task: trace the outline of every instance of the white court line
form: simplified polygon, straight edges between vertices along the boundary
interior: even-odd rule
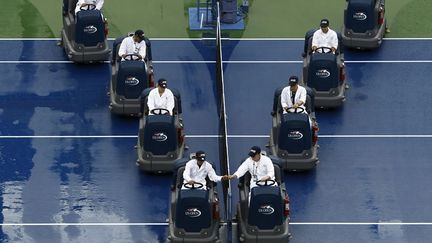
[[[170,64],[180,64],[185,63],[185,64],[189,63],[194,64],[194,63],[201,64],[207,64],[216,63],[216,61],[197,61],[191,60],[185,61],[177,60],[179,61],[175,60],[169,60],[165,61],[153,61],[153,63]]]
[[[303,38],[230,38],[230,40],[253,41],[302,41],[305,39]],[[59,40],[62,38],[0,38],[0,41],[48,41]],[[408,37],[406,38],[383,38],[384,40],[395,41],[428,41],[432,40],[432,38],[426,37],[418,37],[420,38],[412,37]],[[157,37],[153,38],[149,38],[150,40],[165,41],[199,41],[203,39],[199,38],[160,38]],[[115,38],[109,38],[107,39],[111,41],[117,39]]]
[[[2,223],[0,226],[168,226],[168,223]]]
[[[303,61],[301,60],[230,60],[228,61],[223,61],[223,63],[234,64],[288,64],[299,63],[303,63]]]
[[[322,138],[432,138],[432,135],[426,134],[428,135],[412,135],[408,134],[394,135],[386,134],[388,135],[376,135],[370,134],[358,135],[349,134],[345,135],[320,135],[317,137]],[[268,138],[271,136],[267,135],[228,135],[228,138]]]
[[[432,226],[432,222],[291,222],[288,224],[293,225],[333,225],[331,226],[338,225],[359,226],[364,225],[368,226],[373,225],[388,225],[409,226]]]
[[[202,29],[203,25],[203,21],[204,13],[201,14],[200,25],[200,29]]]
[[[59,139],[78,138],[125,138],[135,138],[139,137],[136,135],[91,135],[87,136],[73,135],[33,135],[35,136],[29,135],[31,136],[0,136],[0,139],[19,139],[38,138],[43,138],[54,139],[61,138]]]
[[[421,135],[401,134],[397,135],[385,134],[381,135],[367,134],[361,135],[349,134],[343,135],[319,135],[319,138],[432,138],[432,134]],[[271,136],[267,135],[228,135],[229,138],[268,138]]]
[[[31,60],[33,61],[0,61],[0,64],[71,64],[74,62],[70,61],[35,61]]]
[[[246,41],[303,41],[306,39],[302,38],[230,38],[230,40],[234,40],[239,41],[237,40]],[[432,40],[432,38],[428,37],[418,37],[420,38],[413,37],[401,38],[403,37],[399,38],[383,38],[383,40],[396,41],[428,41]]]
[[[27,139],[31,138],[38,139],[38,138],[43,139],[58,139],[79,138],[77,139],[86,138],[84,139],[91,138],[137,138],[137,135],[82,135],[84,136],[78,135],[39,135],[19,136],[7,135],[5,136],[0,136],[0,139]],[[413,134],[407,134],[393,135],[387,134],[381,135],[367,134],[361,135],[349,134],[343,135],[319,135],[319,138],[432,138],[432,134],[419,135]],[[228,135],[228,138],[269,138],[269,135]],[[185,135],[186,138],[218,138],[223,137],[220,135]]]
[[[289,225],[326,225],[335,226],[339,225],[340,226],[367,226],[374,225],[397,226],[432,226],[432,222],[290,222]],[[168,226],[168,223],[164,222],[165,223],[1,223],[0,226],[61,226]]]
[[[304,62],[300,60],[243,60],[239,60],[237,61],[223,61],[223,63],[232,64],[300,64]],[[356,61],[345,61],[346,64],[353,63],[362,63],[366,64],[369,63],[373,64],[378,63],[386,64],[401,63],[432,63],[432,60],[375,60],[377,61],[371,60],[360,60]],[[18,61],[20,60],[12,61],[8,61],[2,60],[4,61],[0,61],[0,64],[75,64],[71,61],[62,60],[52,61],[37,61],[32,60],[26,61]],[[185,61],[179,60],[157,60],[152,63],[159,64],[212,64],[217,62],[215,61],[190,60]],[[110,63],[110,61],[105,61],[102,63]]]
[[[29,135],[19,136],[7,135],[5,136],[0,136],[0,139],[27,139],[31,138],[38,139],[63,139],[76,138],[80,139],[107,138],[136,138],[139,136],[135,135]],[[221,135],[185,135],[186,138],[217,138],[222,137]]]
[[[61,40],[61,38],[0,38],[0,41],[57,41]],[[150,40],[163,41],[199,41],[203,39],[199,38],[150,38]],[[113,41],[117,38],[110,38],[106,39],[109,41]]]
[[[0,61],[0,64],[74,64],[74,62],[73,61],[61,60],[54,60],[42,61],[34,60],[22,61],[18,60],[12,61],[8,61],[2,60],[4,61]],[[217,62],[215,61],[196,61],[192,60],[188,61],[174,60],[170,60],[166,61],[153,61],[153,63],[170,64],[190,64],[188,63],[195,64],[193,63],[202,64],[208,64]],[[109,61],[103,61],[103,63],[112,63]]]
[[[357,61],[345,61],[345,63],[432,63],[432,60],[374,60],[361,60]]]
[[[319,135],[320,138],[432,138],[432,135],[407,135],[409,134],[403,135],[405,134],[397,135],[370,135],[365,134],[367,135]]]
[[[301,60],[296,60],[298,61],[292,60],[260,60],[240,60],[236,61],[223,61],[223,63],[240,64],[292,64],[303,63],[303,61]],[[345,63],[384,63],[382,64],[391,63],[432,63],[432,60],[359,60],[355,61],[345,61]]]

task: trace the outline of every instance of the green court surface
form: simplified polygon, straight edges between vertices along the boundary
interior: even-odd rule
[[[343,22],[343,9],[346,1],[340,0],[250,0],[250,10],[246,20],[246,29],[242,31],[236,31],[230,32],[230,37],[257,38],[287,38],[302,37],[308,29],[317,27],[319,20],[324,17],[330,19],[332,29],[340,30]],[[202,32],[188,30],[188,23],[187,8],[197,5],[197,0],[106,0],[103,11],[109,21],[110,31],[110,37],[115,37],[139,28],[144,29],[148,36],[153,37],[177,38],[200,37]],[[29,38],[58,37],[62,28],[61,9],[62,0],[12,0],[3,2],[0,11],[0,38]],[[432,26],[428,22],[432,5],[432,0],[387,0],[386,5],[386,15],[391,32],[385,36],[389,37],[432,37]]]

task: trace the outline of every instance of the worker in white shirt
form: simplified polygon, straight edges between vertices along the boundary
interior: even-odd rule
[[[257,146],[253,146],[248,153],[249,157],[244,161],[233,175],[229,175],[227,179],[236,179],[243,176],[247,172],[251,173],[250,189],[251,189],[257,186],[257,182],[263,182],[267,180],[275,180],[274,166],[270,158],[262,154],[261,153],[261,148]]]
[[[305,106],[307,93],[306,89],[298,84],[299,80],[297,76],[291,76],[289,79],[289,86],[286,87],[282,90],[281,95],[281,104],[283,109],[283,113],[287,113],[287,110],[292,108],[294,109],[298,108],[302,108],[304,113],[306,110]],[[295,112],[297,111],[292,111]]]
[[[157,88],[152,89],[149,94],[148,97],[147,105],[151,114],[152,109],[157,109],[159,108],[168,110],[170,115],[173,115],[173,110],[175,106],[175,103],[174,96],[171,90],[167,88],[167,80],[162,78],[158,80],[158,84]]]
[[[322,19],[320,23],[320,29],[316,31],[313,35],[312,44],[312,51],[316,51],[318,48],[318,52],[319,52],[323,51],[319,48],[322,47],[326,47],[331,49],[333,53],[336,53],[336,51],[338,47],[338,39],[337,34],[336,32],[329,28],[329,20],[327,19]]]
[[[219,181],[228,179],[228,176],[218,176],[210,163],[206,161],[206,155],[204,151],[197,151],[194,159],[192,159],[186,163],[185,169],[183,173],[184,184],[182,188],[183,189],[188,189],[192,188],[201,189],[206,189],[206,180],[207,176],[211,181],[215,182],[219,182]],[[202,188],[198,188],[196,182],[197,183],[203,184],[198,186]],[[185,185],[185,184],[189,184],[191,186]]]
[[[96,9],[100,11],[104,3],[104,0],[78,0],[77,5],[76,3],[75,14],[76,14],[82,9],[80,8],[88,9],[86,8],[90,5],[94,5]]]
[[[121,58],[122,56],[122,61],[126,60],[124,58],[128,55],[135,54],[139,60],[145,61],[146,55],[146,44],[144,39],[145,39],[143,30],[139,30],[141,29],[135,31],[134,35],[129,37],[124,38],[120,46],[118,54]]]

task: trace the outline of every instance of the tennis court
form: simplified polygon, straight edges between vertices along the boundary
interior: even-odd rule
[[[0,43],[2,80],[1,84],[0,141],[2,223],[0,236],[3,242],[80,242],[84,241],[105,242],[160,242],[166,239],[170,176],[158,176],[140,173],[135,165],[136,153],[134,149],[139,121],[110,115],[108,107],[109,64],[77,65],[66,61],[62,49],[56,46],[54,39],[2,39]],[[320,126],[320,163],[315,170],[304,173],[285,174],[285,180],[291,199],[291,220],[292,242],[345,242],[349,238],[353,242],[427,242],[431,231],[431,179],[426,172],[432,169],[430,164],[432,129],[428,124],[431,114],[427,74],[432,62],[431,54],[423,51],[432,43],[430,39],[389,39],[375,52],[346,52],[347,79],[350,85],[345,105],[341,109],[320,111],[317,115]],[[301,76],[302,61],[300,55],[303,42],[299,39],[231,39],[223,42],[230,166],[232,170],[236,169],[252,145],[266,146],[271,126],[270,112],[274,89],[286,84],[287,77],[294,74]],[[219,164],[218,137],[217,90],[214,79],[215,65],[214,47],[199,40],[153,39],[152,43],[156,76],[168,78],[170,87],[178,88],[182,96],[186,141],[192,152],[203,148],[208,154],[208,159]],[[233,204],[228,206],[235,208],[238,191],[235,184],[233,188]]]

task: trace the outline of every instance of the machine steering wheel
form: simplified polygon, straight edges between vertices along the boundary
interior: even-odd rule
[[[133,60],[134,61],[143,59],[139,56],[141,55],[135,54],[127,54],[124,58],[124,60],[131,61]]]
[[[202,183],[198,182],[195,182],[191,183],[185,183],[183,184],[185,188],[190,189],[199,189],[203,188],[204,185]]]
[[[295,107],[293,107],[288,107],[287,109],[286,107],[286,112],[289,113],[302,113],[306,110],[302,107],[293,108]]]
[[[94,4],[84,4],[80,6],[80,10],[92,10],[96,9],[96,5]]]
[[[266,186],[272,186],[276,184],[276,181],[271,179],[267,179],[269,180],[260,181],[262,180],[256,181],[256,185],[261,186],[259,187]]]
[[[327,47],[317,47],[314,52],[320,52],[317,50],[321,50],[320,53],[333,53],[333,50],[331,48]]]
[[[170,115],[169,110],[162,108],[156,108],[154,109],[153,109],[149,112],[153,115],[166,115],[168,114],[169,116],[169,113]]]

